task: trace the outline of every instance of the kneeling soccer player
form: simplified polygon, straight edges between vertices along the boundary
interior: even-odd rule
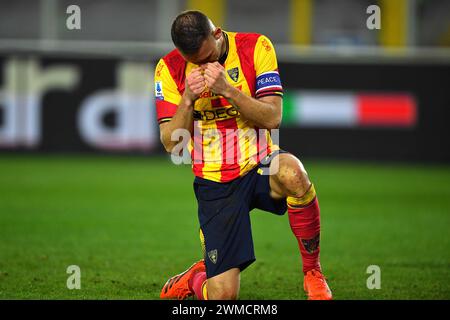
[[[227,32],[215,26],[203,13],[196,11],[186,11],[177,16],[172,25],[171,34],[176,48],[160,60],[155,71],[155,92],[158,121],[160,125],[161,140],[167,152],[172,152],[178,143],[171,138],[175,130],[181,129],[187,131],[191,138],[191,153],[195,177],[194,189],[198,202],[198,214],[200,225],[200,236],[204,249],[204,259],[195,263],[184,272],[169,279],[162,289],[161,298],[184,299],[191,296],[201,299],[238,299],[240,284],[240,273],[255,260],[249,213],[252,209],[257,208],[282,216],[287,210],[291,229],[298,241],[303,264],[304,287],[309,299],[331,299],[332,295],[321,270],[319,259],[320,223],[320,212],[315,190],[301,162],[293,155],[280,149],[272,140],[269,130],[277,129],[281,123],[283,89],[279,75],[275,50],[268,38],[260,34]],[[251,130],[259,133],[254,135],[242,134]]]

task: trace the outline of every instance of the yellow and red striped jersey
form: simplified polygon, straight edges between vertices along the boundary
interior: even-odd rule
[[[248,120],[244,118],[234,106],[224,98],[211,92],[207,88],[194,103],[194,135],[191,140],[190,147],[193,171],[196,176],[218,182],[227,182],[244,175],[258,164],[260,160],[278,147],[273,143],[268,130],[260,130]],[[266,36],[253,33],[243,33],[225,32],[225,36],[228,42],[228,52],[223,65],[229,82],[244,93],[255,98],[259,98],[269,95],[284,95],[279,75],[276,54],[272,43]],[[161,59],[156,66],[155,75],[155,91],[157,118],[160,124],[170,120],[175,113],[184,91],[186,77],[196,65],[184,60],[179,51],[175,49]]]

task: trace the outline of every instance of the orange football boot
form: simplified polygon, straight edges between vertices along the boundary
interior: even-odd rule
[[[161,299],[174,299],[183,300],[193,295],[194,294],[189,287],[189,281],[192,277],[192,276],[198,272],[206,271],[204,260],[203,259],[195,263],[184,272],[174,276],[169,279],[165,284],[162,289],[160,296]]]
[[[330,289],[327,284],[326,280],[321,271],[314,269],[307,272],[304,277],[304,289],[308,296],[308,300],[332,300],[332,294]]]

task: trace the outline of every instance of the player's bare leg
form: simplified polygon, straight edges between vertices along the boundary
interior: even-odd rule
[[[206,284],[207,290],[208,300],[235,300],[239,297],[240,279],[240,268],[233,268],[216,276],[212,277],[208,279]]]
[[[320,246],[319,248],[320,236],[320,211],[314,187],[309,178],[307,173],[299,159],[290,154],[284,153],[273,159],[270,170],[274,173],[270,177],[271,196],[276,199],[287,198],[289,220],[291,229],[298,241],[299,246],[303,263],[304,281],[304,288],[310,300],[328,300],[332,298],[331,292],[322,273],[319,258]],[[278,170],[275,169],[278,164]]]

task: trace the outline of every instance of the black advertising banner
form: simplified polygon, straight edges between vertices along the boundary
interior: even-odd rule
[[[149,153],[155,148],[157,140],[156,124],[154,113],[152,86],[153,78],[153,64],[148,62],[122,61],[110,59],[64,59],[8,56],[0,58],[0,148],[4,150],[22,150],[52,152],[138,152]]]
[[[280,65],[280,72],[286,91],[284,102],[284,113],[283,122],[285,126],[280,132],[280,140],[283,147],[300,156],[308,156],[353,159],[419,161],[450,162],[449,138],[450,134],[449,118],[450,94],[448,87],[450,80],[450,65],[409,63],[410,64],[387,63],[383,64],[339,63],[292,63]]]
[[[450,93],[447,87],[450,82],[450,65],[443,64],[405,63],[371,63],[312,62],[308,63],[279,63],[279,69],[285,93],[283,107],[283,121],[280,133],[280,146],[302,157],[317,157],[353,159],[449,162],[450,158],[448,143],[450,128],[447,124],[447,111],[450,106]],[[141,61],[122,59],[82,57],[78,58],[55,58],[36,55],[2,55],[0,59],[0,152],[85,152],[149,154],[162,151],[155,114],[153,84],[154,61]]]

